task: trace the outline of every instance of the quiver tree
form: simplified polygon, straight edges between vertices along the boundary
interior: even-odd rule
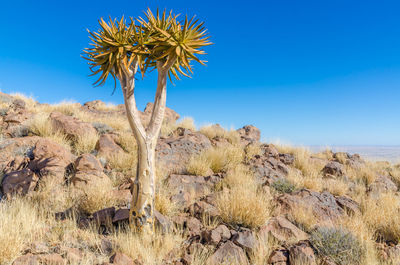
[[[209,38],[203,25],[193,18],[189,20],[186,16],[181,22],[175,14],[165,12],[161,14],[157,11],[155,16],[149,9],[143,18],[131,19],[128,25],[123,17],[120,21],[110,19],[109,23],[102,19],[99,21],[100,29],[96,32],[89,32],[91,41],[91,47],[84,50],[84,58],[88,60],[93,75],[101,75],[94,84],[103,85],[111,74],[116,86],[116,80],[119,80],[123,94],[127,117],[138,147],[138,156],[136,177],[132,184],[132,193],[133,197],[130,212],[130,224],[140,230],[144,228],[154,230],[153,214],[154,208],[155,176],[155,148],[162,124],[166,105],[166,91],[167,77],[179,79],[179,75],[188,76],[192,73],[192,67],[190,63],[194,61],[204,64],[197,56],[204,53],[201,47],[210,45]],[[157,69],[158,75],[157,88],[151,117],[148,126],[142,124],[136,104],[134,92],[135,88],[135,78],[139,72],[143,78],[147,70]]]

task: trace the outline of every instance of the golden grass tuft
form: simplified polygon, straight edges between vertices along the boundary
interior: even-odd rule
[[[268,264],[270,255],[272,254],[272,251],[279,247],[277,240],[272,237],[269,233],[261,233],[257,238],[256,244],[255,248],[251,251],[249,255],[250,259],[250,263],[254,265],[263,265]]]
[[[74,199],[75,201],[75,205],[77,205],[79,209],[85,212],[90,214],[102,209],[113,206],[117,205],[117,198],[112,196],[112,190],[113,188],[110,180],[105,178],[101,180],[97,180],[94,184],[88,185],[83,189],[79,188],[74,188],[73,193],[76,195]]]
[[[244,148],[245,154],[245,156],[246,160],[250,160],[252,158],[257,155],[261,155],[262,153],[262,149],[261,151],[260,144],[258,143],[252,143],[248,145]]]
[[[123,132],[119,133],[117,140],[117,144],[119,144],[125,151],[129,153],[133,153],[137,152],[137,144],[135,139],[133,133],[129,131],[130,132]]]
[[[244,153],[243,149],[237,146],[222,146],[220,147],[213,147],[206,150],[195,156],[190,159],[187,165],[187,173],[195,175],[204,175],[211,170],[216,173],[226,171],[230,169],[235,167],[243,161],[244,157]]]
[[[382,194],[379,198],[372,198],[368,197],[363,200],[361,205],[362,207],[363,219],[365,223],[373,233],[376,239],[391,241],[398,243],[400,240],[400,224],[399,220],[400,210],[400,200],[398,196],[394,194],[390,193]]]
[[[136,152],[133,152],[129,153],[121,153],[109,155],[106,159],[108,164],[111,168],[111,169],[116,170],[123,173],[128,174],[134,175],[134,172],[136,172],[137,158],[137,154]]]
[[[125,115],[123,115],[119,113],[111,113],[104,115],[92,115],[91,113],[84,110],[79,110],[75,112],[73,116],[77,118],[82,121],[92,123],[96,122],[97,123],[102,123],[107,125],[111,127],[115,130],[121,132],[126,132],[131,130],[129,123]]]
[[[178,233],[161,233],[160,231],[156,231],[153,235],[149,233],[140,233],[129,230],[125,232],[117,232],[114,237],[115,248],[134,259],[137,259],[143,262],[143,264],[150,265],[158,265],[163,264],[163,260],[171,251],[175,249],[179,249],[183,241],[182,235]]]
[[[99,136],[97,132],[93,133],[88,132],[83,135],[78,135],[76,136],[73,142],[73,148],[76,154],[79,155],[85,153],[89,153],[95,149],[98,139],[99,141]]]
[[[22,251],[31,243],[41,237],[44,227],[45,227],[44,218],[40,213],[39,209],[27,199],[21,198],[15,198],[10,201],[4,201],[0,202],[0,264],[9,264],[17,257],[22,254]]]
[[[242,225],[251,228],[257,228],[265,224],[270,216],[272,206],[271,204],[272,198],[264,192],[257,190],[255,186],[251,185],[247,185],[243,187],[234,187],[229,190],[225,190],[218,194],[216,201],[216,205],[220,212],[222,220],[227,223]]]
[[[229,130],[226,130],[222,127],[217,124],[218,125],[206,125],[200,128],[200,132],[206,136],[211,140],[215,138],[223,138],[227,139],[228,142],[232,144],[237,145],[240,143],[240,136],[237,131],[236,131],[232,129],[228,131]]]

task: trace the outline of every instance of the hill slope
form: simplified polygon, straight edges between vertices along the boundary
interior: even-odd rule
[[[0,174],[1,178],[0,227],[0,264],[261,264],[400,264],[400,202],[399,197],[400,167],[386,162],[367,162],[359,156],[327,150],[319,153],[312,153],[306,149],[261,143],[259,130],[253,126],[246,126],[235,131],[228,131],[217,125],[204,126],[197,131],[191,119],[179,120],[179,115],[169,108],[156,149],[158,163],[156,207],[157,233],[153,236],[137,233],[128,227],[128,215],[131,198],[130,185],[136,169],[136,145],[124,115],[123,106],[115,106],[96,101],[81,104],[64,102],[56,105],[41,104],[21,95],[0,94]],[[150,103],[141,115],[143,122],[148,122],[152,107]]]

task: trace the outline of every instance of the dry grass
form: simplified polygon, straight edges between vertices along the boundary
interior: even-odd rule
[[[98,180],[95,184],[90,185],[86,185],[84,189],[79,188],[75,188],[72,192],[73,192],[75,196],[74,200],[75,200],[74,204],[81,210],[85,212],[90,214],[102,209],[113,206],[117,205],[117,198],[112,196],[112,190],[113,188],[111,182],[107,177],[102,180]]]
[[[136,152],[132,152],[130,153],[125,153],[113,154],[107,157],[106,159],[109,166],[114,170],[128,174],[128,173],[134,175],[133,173],[136,172],[137,158],[137,154]]]
[[[271,197],[261,191],[257,191],[253,185],[247,185],[243,187],[236,187],[223,191],[217,196],[216,205],[220,212],[222,220],[227,223],[242,225],[251,228],[257,228],[265,224],[270,216],[270,212],[272,207],[271,202]]]
[[[189,117],[185,117],[177,123],[177,127],[180,127],[194,131],[196,131],[196,128],[193,118]]]
[[[119,144],[125,151],[129,153],[133,153],[137,152],[137,144],[135,139],[133,133],[129,131],[130,132],[123,132],[119,133],[117,140],[117,144]]]
[[[169,199],[171,195],[168,191],[167,187],[163,186],[155,188],[157,189],[155,196],[155,209],[159,211],[162,215],[171,217],[175,215],[179,212],[179,205],[178,205]]]
[[[2,201],[0,204],[0,264],[9,264],[17,257],[22,254],[22,251],[32,242],[40,238],[45,224],[43,217],[37,207],[31,203],[26,199],[16,198],[10,201]]]
[[[172,134],[178,127],[180,127],[194,131],[196,131],[196,127],[194,124],[194,120],[190,117],[184,117],[183,119],[178,122],[172,121],[164,121],[161,128],[161,133],[160,131],[161,136],[168,136]]]
[[[306,206],[307,205],[299,205],[301,206],[297,207],[295,211],[291,211],[289,218],[292,221],[303,230],[309,232],[313,230],[319,222],[315,216],[311,208]]]
[[[244,150],[245,152],[245,156],[246,160],[250,160],[252,158],[257,155],[261,155],[262,151],[259,143],[252,143],[248,145],[247,145]]]
[[[268,259],[270,256],[273,250],[280,246],[279,245],[277,241],[268,233],[262,233],[257,237],[256,246],[252,252],[251,250],[250,256],[249,254],[251,264],[256,265],[263,265],[268,264]]]
[[[240,143],[240,135],[234,130],[233,129],[229,130],[229,131],[218,125],[206,125],[200,128],[200,132],[206,136],[211,140],[217,138],[225,138],[228,142],[232,144],[237,145]]]
[[[349,189],[349,183],[348,183],[341,179],[328,179],[323,182],[323,190],[325,190],[337,196],[342,196],[347,194]]]
[[[211,170],[216,173],[226,171],[230,169],[235,167],[243,161],[244,157],[244,153],[243,149],[237,146],[224,146],[222,147],[214,147],[210,148],[191,158],[187,166],[187,170],[189,174],[198,175],[205,175]]]
[[[115,244],[115,248],[134,259],[140,260],[143,264],[150,265],[159,265],[164,264],[163,260],[169,253],[175,249],[179,249],[183,239],[182,235],[178,233],[167,233],[163,234],[157,231],[154,235],[146,233],[139,233],[128,230],[127,232],[116,233],[114,240]]]
[[[15,98],[15,99],[19,99],[24,101],[26,104],[26,108],[31,111],[34,110],[37,103],[33,96],[29,96],[25,95],[22,93],[13,93],[9,95]]]
[[[33,116],[33,117],[28,123],[31,132],[35,135],[50,139],[59,144],[65,148],[70,149],[70,144],[65,134],[64,134],[60,131],[54,129],[50,120],[49,119],[48,114],[44,114],[40,113],[42,114],[37,114]]]
[[[95,133],[90,133],[88,132],[83,135],[77,135],[74,140],[73,143],[73,148],[76,154],[79,155],[84,153],[88,153],[92,152],[95,148],[96,144],[99,139],[99,136],[97,132]]]
[[[400,224],[399,220],[400,210],[400,200],[398,196],[391,193],[383,194],[378,198],[365,198],[362,204],[363,220],[374,234],[375,238],[394,242],[398,243],[400,240]]]
[[[130,131],[130,126],[126,116],[116,113],[111,113],[104,115],[92,115],[88,112],[83,110],[80,110],[75,113],[74,114],[74,118],[75,117],[82,121],[92,123],[94,122],[98,123],[102,123],[107,125],[111,127],[115,130],[117,131],[124,132]]]
[[[62,101],[62,102],[54,104],[40,104],[36,105],[33,111],[36,113],[45,113],[58,112],[71,116],[75,114],[80,109],[81,105],[78,103],[71,101]]]

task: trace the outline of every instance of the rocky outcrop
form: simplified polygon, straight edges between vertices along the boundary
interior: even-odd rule
[[[349,198],[345,200],[341,197],[338,199],[334,196],[328,192],[319,193],[308,189],[302,189],[288,194],[282,194],[277,198],[277,202],[280,207],[281,211],[288,213],[292,211],[296,211],[299,207],[304,207],[310,209],[315,217],[321,222],[329,222],[336,220],[340,217],[346,212],[345,209],[357,208],[358,204]],[[343,206],[346,205],[351,205],[352,206]]]
[[[174,135],[170,137],[160,137],[157,144],[156,149],[156,157],[158,162],[161,163],[170,169],[173,169],[177,171],[182,171],[191,156],[198,154],[203,150],[211,147],[211,143],[209,139],[201,133],[195,132],[185,129],[181,129],[177,131],[177,135]]]
[[[252,125],[247,125],[237,130],[238,134],[239,133],[241,140],[242,141],[247,144],[257,142],[261,141],[260,140],[260,130],[254,126]]]

